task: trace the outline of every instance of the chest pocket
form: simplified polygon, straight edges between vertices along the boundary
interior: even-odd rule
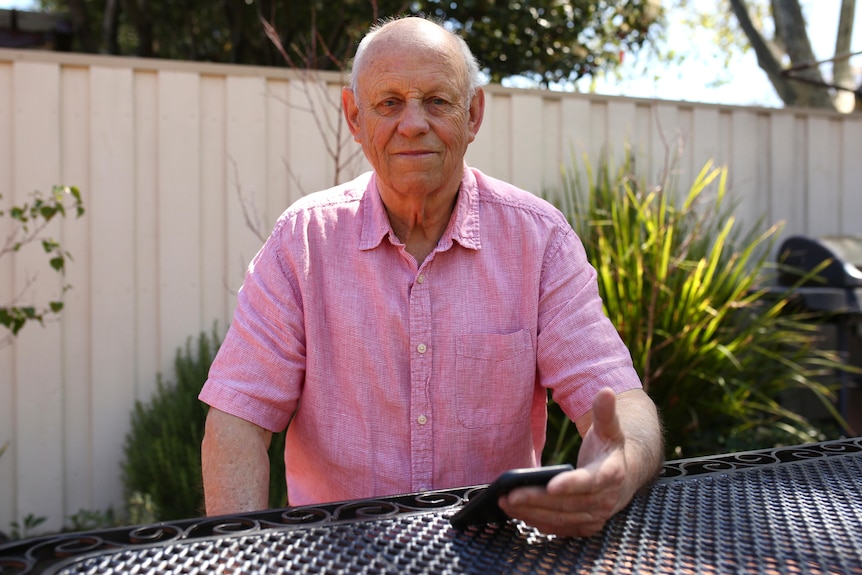
[[[506,425],[522,422],[529,417],[535,384],[535,356],[530,331],[525,329],[509,334],[467,334],[459,336],[456,349],[457,413],[459,422],[467,428]]]

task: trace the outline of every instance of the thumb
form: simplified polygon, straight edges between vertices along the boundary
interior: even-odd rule
[[[622,430],[617,416],[616,405],[616,395],[611,388],[606,387],[600,390],[594,399],[592,409],[593,413],[592,432],[606,440],[614,440],[622,436]]]

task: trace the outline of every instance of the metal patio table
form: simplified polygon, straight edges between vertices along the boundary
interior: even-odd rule
[[[439,574],[663,573],[862,574],[862,437],[844,440],[667,462],[659,479],[640,494],[597,535],[583,539],[545,536],[517,521],[459,530],[450,527],[448,517],[483,486],[330,504],[43,537],[0,546],[0,574],[104,575],[341,573],[350,574]]]

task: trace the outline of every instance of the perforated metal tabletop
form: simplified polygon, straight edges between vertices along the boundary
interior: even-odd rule
[[[140,528],[136,542],[112,544],[105,537],[95,550],[56,562],[43,572],[64,575],[133,573],[143,575],[183,574],[336,573],[355,574],[404,573],[476,574],[627,573],[761,573],[765,574],[822,573],[862,574],[862,439],[667,463],[660,479],[610,522],[600,534],[583,540],[547,537],[517,521],[459,531],[449,526],[448,517],[479,488],[445,491],[208,520],[188,525]]]

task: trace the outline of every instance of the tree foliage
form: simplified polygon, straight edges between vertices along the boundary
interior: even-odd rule
[[[40,0],[43,10],[68,12],[75,30],[74,50],[202,61],[289,66],[316,69],[343,69],[356,44],[371,24],[379,19],[404,14],[424,14],[445,22],[466,38],[493,81],[516,75],[528,77],[541,84],[569,81],[617,66],[625,52],[639,49],[660,24],[661,11],[657,0],[465,0],[458,2],[435,0],[345,0],[334,6],[321,0],[190,0],[180,3],[164,0]],[[273,47],[281,42],[290,62]],[[265,23],[271,24],[278,41],[267,34]]]
[[[620,63],[625,52],[638,50],[648,39],[660,16],[657,3],[646,0],[630,0],[621,2],[586,0],[571,0],[563,2],[529,0],[504,2],[480,1],[469,2],[428,1],[419,3],[432,17],[449,22],[465,37],[479,60],[488,70],[490,79],[495,82],[511,76],[525,76],[543,84],[566,82],[616,67]]]

